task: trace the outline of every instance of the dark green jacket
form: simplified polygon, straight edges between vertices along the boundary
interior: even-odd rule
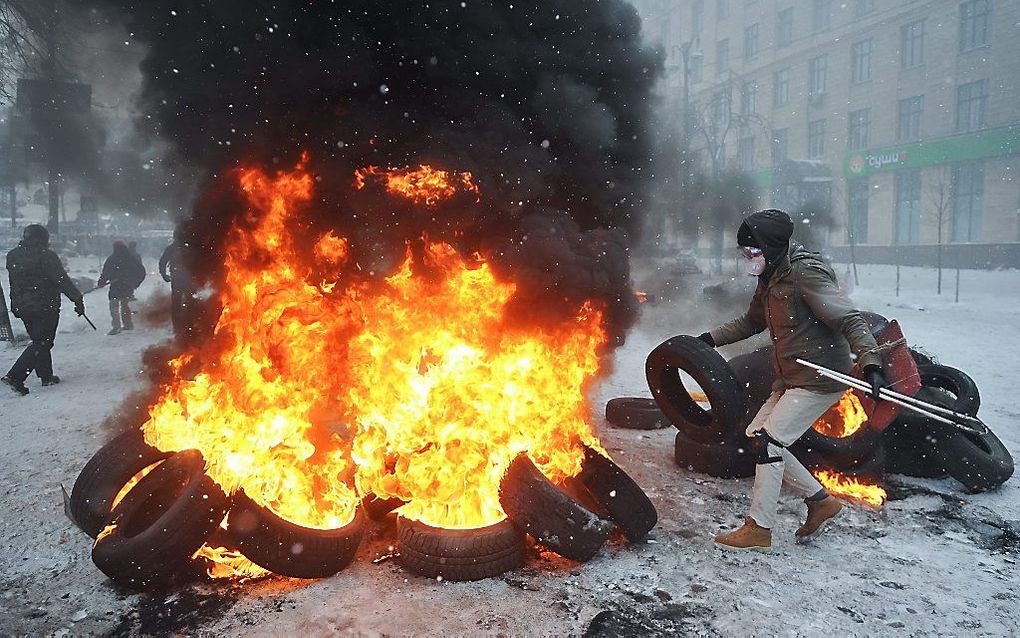
[[[10,283],[11,312],[18,317],[59,311],[61,292],[74,302],[82,299],[82,295],[70,279],[63,267],[57,254],[44,245],[31,242],[21,241],[18,246],[8,252],[6,262]]]
[[[882,365],[876,342],[862,316],[838,289],[835,273],[821,255],[791,242],[789,251],[778,264],[771,276],[760,278],[748,310],[743,316],[711,331],[711,335],[718,346],[740,341],[768,329],[773,343],[773,362],[777,379],[772,389],[801,388],[817,392],[836,392],[846,389],[842,384],[818,375],[814,370],[796,363],[797,357],[845,373],[851,370],[850,348],[857,354],[861,368],[871,365]]]

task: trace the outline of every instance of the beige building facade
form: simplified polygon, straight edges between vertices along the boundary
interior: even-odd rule
[[[834,254],[853,244],[863,261],[926,263],[941,239],[955,259],[988,266],[1020,264],[1020,2],[1011,0],[646,0],[637,3],[649,38],[664,47],[667,73],[661,88],[668,105],[687,109],[691,143],[703,165],[716,153],[722,165],[752,173],[760,187],[762,204],[792,209],[809,204],[827,203],[832,213],[828,242]]]

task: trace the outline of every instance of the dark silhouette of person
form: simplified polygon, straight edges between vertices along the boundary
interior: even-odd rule
[[[144,280],[146,275],[144,267],[139,257],[131,251],[123,241],[118,240],[113,243],[113,252],[105,262],[97,284],[99,288],[109,285],[109,303],[112,326],[109,334],[114,335],[124,330],[133,330],[132,314],[129,303],[134,297],[134,292]]]
[[[22,241],[7,254],[6,261],[11,286],[10,295],[12,313],[23,321],[31,341],[5,376],[0,381],[22,395],[30,394],[25,382],[34,369],[44,387],[60,383],[60,378],[53,373],[51,353],[59,320],[61,293],[73,302],[78,316],[84,315],[85,309],[82,293],[75,287],[56,253],[49,248],[49,234],[46,228],[36,223],[25,227]]]
[[[158,269],[163,279],[171,284],[171,317],[174,334],[181,337],[188,332],[191,320],[190,316],[192,303],[194,299],[194,284],[184,264],[184,251],[187,246],[181,230],[175,229],[173,241],[163,252],[159,260]]]

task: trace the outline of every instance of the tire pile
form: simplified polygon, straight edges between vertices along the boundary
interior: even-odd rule
[[[754,475],[755,465],[749,439],[744,434],[745,428],[770,395],[774,376],[771,346],[726,361],[716,350],[692,336],[680,335],[660,344],[647,356],[646,377],[654,399],[620,398],[611,400],[606,407],[606,420],[622,428],[655,429],[672,424],[678,429],[675,444],[675,461],[684,468],[722,478],[740,478]],[[971,492],[993,489],[1012,477],[1013,460],[1003,443],[990,431],[980,435],[944,424],[904,409],[882,432],[866,424],[846,438],[827,437],[813,428],[789,448],[810,470],[824,469],[871,482],[879,481],[887,473],[930,478],[953,477]],[[925,354],[911,350],[922,381],[916,398],[976,417],[981,400],[975,383],[964,371],[938,364]],[[679,373],[683,372],[695,380],[708,398],[709,409],[698,403],[684,385]],[[874,333],[880,332],[889,323],[883,316],[866,313]]]
[[[324,578],[338,573],[352,562],[364,536],[366,519],[381,520],[403,503],[366,496],[351,522],[339,529],[312,529],[291,523],[256,503],[242,491],[228,496],[205,472],[205,461],[196,449],[167,454],[145,443],[140,431],[133,430],[117,436],[97,452],[78,475],[68,504],[71,519],[95,541],[91,553],[96,566],[115,583],[134,589],[167,588],[198,575],[192,556],[209,541],[236,551],[255,564],[276,574],[296,578]],[[658,521],[655,508],[637,484],[609,458],[587,447],[579,475],[563,486],[553,485],[524,453],[513,461],[502,480],[499,499],[508,518],[494,525],[472,530],[441,529],[398,516],[396,522],[398,562],[409,571],[428,577],[449,580],[475,580],[498,575],[524,565],[527,535],[540,545],[568,559],[586,561],[595,556],[616,528],[628,542],[640,542]]]

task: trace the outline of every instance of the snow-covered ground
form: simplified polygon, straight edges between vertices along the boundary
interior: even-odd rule
[[[642,366],[649,349],[674,333],[698,333],[727,318],[746,296],[729,303],[706,301],[700,289],[709,279],[687,277],[673,293],[645,307],[641,321],[614,358],[614,371],[593,395],[596,425],[611,453],[647,491],[659,509],[660,523],[639,547],[616,542],[582,566],[542,553],[517,572],[479,583],[434,582],[404,573],[393,561],[372,562],[387,552],[392,530],[375,529],[351,568],[332,578],[308,583],[278,579],[240,585],[199,585],[168,594],[139,595],[115,589],[89,561],[89,541],[63,517],[60,484],[70,487],[82,465],[107,436],[100,424],[140,382],[141,350],[168,337],[166,326],[148,327],[110,338],[104,291],[86,298],[100,332],[94,332],[66,306],[53,359],[63,384],[43,389],[32,379],[29,398],[0,393],[0,424],[8,429],[0,454],[0,553],[0,635],[160,634],[241,635],[408,634],[603,635],[695,634],[721,635],[1014,635],[1020,631],[1020,577],[1016,564],[1020,527],[1020,478],[993,493],[967,496],[954,481],[901,480],[892,485],[895,499],[880,512],[850,509],[828,533],[806,547],[792,543],[792,532],[803,513],[803,504],[786,497],[772,555],[729,555],[713,547],[711,535],[738,524],[748,505],[750,481],[712,479],[676,467],[672,459],[673,431],[635,432],[608,427],[598,415],[607,399],[623,395],[647,395]],[[963,272],[960,304],[952,303],[952,273],[947,274],[948,294],[935,295],[934,272],[904,269],[898,298],[891,267],[862,267],[854,296],[861,306],[900,320],[909,339],[974,376],[982,392],[982,415],[1016,456],[1020,456],[1020,410],[1014,394],[1020,367],[1017,323],[1020,312],[1020,272]],[[638,283],[661,296],[665,277],[648,268]],[[166,290],[157,277],[150,277],[138,295],[143,300]],[[21,347],[0,344],[0,368],[10,365]],[[73,261],[74,274],[96,276],[94,262]]]

